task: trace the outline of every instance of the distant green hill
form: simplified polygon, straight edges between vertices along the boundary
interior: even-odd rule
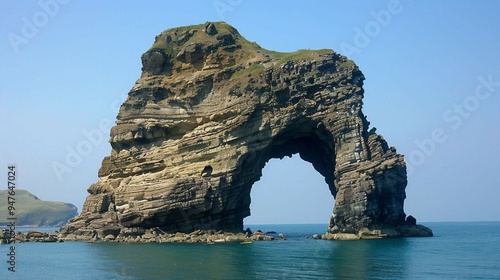
[[[73,204],[61,202],[43,201],[28,191],[20,189],[15,189],[15,213],[17,218],[16,223],[17,226],[51,227],[56,227],[64,225],[70,219],[77,215],[77,207]],[[4,225],[7,224],[8,212],[8,190],[0,190],[0,225]]]

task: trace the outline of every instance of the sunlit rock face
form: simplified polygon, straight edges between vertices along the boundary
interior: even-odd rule
[[[363,84],[364,76],[355,63],[331,50],[302,50],[292,53],[283,53],[266,50],[242,37],[236,29],[222,22],[168,29],[157,36],[153,45],[142,57],[142,74],[123,104],[111,133],[111,155],[104,158],[97,182],[88,188],[89,193],[80,215],[63,228],[62,233],[90,237],[104,233],[120,234],[123,229],[158,228],[166,232],[190,232],[201,229],[241,231],[244,218],[250,215],[250,193],[252,185],[261,177],[261,172],[267,161],[298,153],[303,160],[310,162],[325,179],[336,202],[325,238],[347,239],[351,238],[431,234],[430,230],[408,223],[403,208],[407,181],[405,161],[402,156],[372,129],[362,112]]]

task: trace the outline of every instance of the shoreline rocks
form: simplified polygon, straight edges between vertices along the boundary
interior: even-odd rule
[[[432,230],[422,225],[414,224],[403,224],[403,225],[388,227],[382,227],[378,229],[371,230],[367,228],[362,228],[357,234],[349,233],[331,233],[327,232],[321,236],[321,239],[330,240],[347,240],[370,239],[388,238],[403,237],[428,237],[433,236]]]
[[[256,233],[250,235],[244,232],[238,232],[238,233],[207,230],[197,230],[190,233],[184,233],[180,232],[174,233],[167,233],[158,228],[145,230],[142,235],[133,234],[129,234],[125,231],[120,233],[117,235],[109,234],[104,237],[100,237],[96,231],[93,236],[84,236],[72,234],[64,235],[60,235],[59,239],[66,241],[84,241],[97,243],[102,242],[114,242],[137,243],[217,243],[234,242],[257,241],[266,241],[275,240],[274,236],[256,232]]]
[[[32,230],[25,232],[15,231],[13,235],[9,230],[2,230],[0,240],[0,244],[10,244],[9,242],[14,239],[16,243],[33,242],[62,242],[63,240],[59,238],[59,232],[55,231],[51,232],[46,232],[42,231]]]
[[[268,241],[277,240],[287,240],[283,233],[278,233],[276,237],[272,235],[275,232],[267,233],[260,231],[250,234],[244,231],[236,233],[210,230],[197,230],[190,233],[167,233],[158,228],[152,229],[134,229],[122,229],[116,236],[112,233],[103,234],[95,232],[91,235],[62,234],[56,231],[48,232],[33,230],[26,232],[16,231],[14,239],[16,243],[35,242],[76,242],[80,241],[94,243],[112,242],[117,243],[204,243],[211,244],[216,243],[239,242]],[[427,227],[420,225],[407,225],[398,227],[386,228],[379,230],[370,230],[366,228],[362,229],[359,234],[343,233],[336,233],[314,234],[311,236],[304,236],[305,239],[324,240],[332,240],[341,241],[350,240],[390,238],[409,237],[422,237],[433,236],[432,231]],[[0,244],[9,244],[9,231],[2,229],[0,237]]]

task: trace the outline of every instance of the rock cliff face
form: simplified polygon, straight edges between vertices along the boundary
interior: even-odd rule
[[[157,228],[167,232],[189,232],[208,229],[234,231],[242,231],[243,218],[250,215],[250,193],[252,185],[261,178],[261,171],[268,160],[298,153],[302,159],[312,163],[314,167],[325,179],[336,202],[325,238],[346,238],[371,236],[431,235],[431,230],[406,222],[403,206],[407,181],[404,158],[379,135],[369,128],[369,123],[362,112],[363,74],[353,62],[331,50],[302,50],[292,53],[282,53],[266,50],[244,39],[237,30],[222,22],[166,30],[157,36],[153,45],[142,57],[142,75],[131,90],[118,115],[116,125],[111,131],[111,155],[104,158],[97,183],[90,186],[89,193],[80,215],[63,228],[62,233],[90,237],[105,231],[118,235],[126,231]]]

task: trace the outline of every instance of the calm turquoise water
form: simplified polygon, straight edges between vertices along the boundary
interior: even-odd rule
[[[256,242],[250,245],[230,244],[205,245],[201,244],[130,244],[108,243],[94,244],[78,242],[54,243],[30,243],[16,244],[17,264],[15,273],[8,272],[6,263],[8,246],[0,246],[3,258],[0,273],[0,279],[472,279],[500,279],[500,222],[470,222],[468,223],[424,223],[433,229],[435,236],[427,238],[414,238],[352,241],[329,241],[305,239],[304,236],[324,232],[325,225],[279,225],[251,226],[252,230],[261,229],[265,231],[271,230],[284,233],[289,239],[284,241]]]

